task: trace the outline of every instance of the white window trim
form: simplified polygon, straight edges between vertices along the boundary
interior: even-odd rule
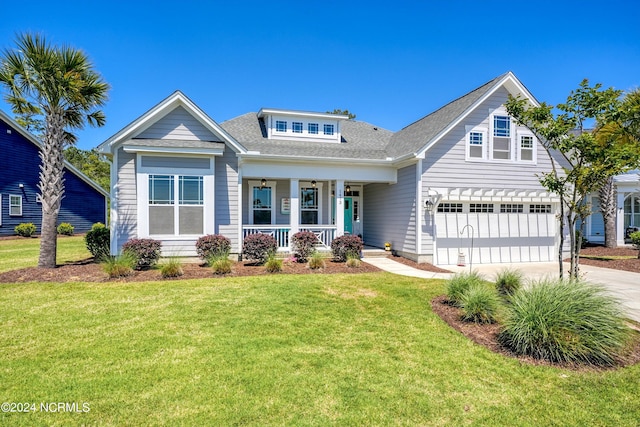
[[[12,217],[19,217],[23,216],[23,203],[22,199],[23,199],[22,195],[10,194],[9,195],[9,216]],[[17,214],[12,213],[12,209],[15,205],[12,204],[12,198],[14,197],[19,198],[20,202],[19,206],[20,210],[21,211]]]
[[[489,116],[489,150],[488,148],[489,155],[489,159],[494,162],[515,162],[514,152],[515,153],[514,147],[515,143],[514,141],[515,131],[514,118],[504,111],[498,110],[496,111],[492,111]],[[509,159],[496,159],[493,154],[494,148],[494,126],[495,116],[504,116],[509,117],[509,122],[510,126],[509,131]]]
[[[516,141],[517,151],[517,161],[522,163],[531,164],[537,164],[537,149],[538,143],[537,139],[533,133],[529,131],[523,129],[523,130],[518,129],[516,133],[517,137]],[[532,160],[522,160],[521,151],[522,151],[521,142],[521,136],[528,136],[532,137],[533,144],[532,151]]]
[[[137,171],[136,175],[138,231],[138,237],[143,238],[151,237],[149,233],[149,205],[149,180],[149,175],[174,175],[174,207],[176,211],[173,234],[152,235],[154,239],[163,240],[180,239],[198,237],[202,235],[178,235],[178,211],[181,206],[178,202],[179,194],[179,176],[203,176],[203,235],[215,234],[215,157],[209,157],[211,166],[207,169],[187,168],[155,167],[142,167],[142,155],[136,155],[136,161]],[[154,153],[154,157],[162,155]],[[186,156],[190,158],[199,156]]]
[[[482,161],[487,160],[488,131],[487,128],[470,126],[465,127],[466,132],[465,135],[465,159],[468,161]],[[482,151],[482,157],[471,157],[470,154],[471,148],[470,139],[470,135],[472,132],[477,133],[481,133],[483,138]]]
[[[248,203],[249,209],[249,216],[248,220],[250,225],[254,225],[254,200],[253,187],[261,187],[261,181],[255,181],[253,180],[248,182],[249,188],[249,199]],[[276,216],[277,212],[276,207],[276,181],[267,181],[265,186],[271,188],[271,225],[276,225]]]
[[[321,183],[316,183],[316,187],[318,191],[318,224],[299,224],[304,226],[315,225],[323,225],[322,215],[323,211],[323,183],[319,182]],[[300,196],[298,197],[302,198],[302,189],[305,188],[313,188],[313,187],[310,181],[299,182]],[[302,202],[300,202],[299,217],[301,219],[303,210],[302,206]],[[310,210],[309,208],[305,210]]]

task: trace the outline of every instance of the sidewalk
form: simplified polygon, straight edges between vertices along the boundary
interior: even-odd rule
[[[592,283],[603,285],[614,296],[620,300],[626,312],[631,319],[640,322],[640,274],[617,270],[581,265],[580,270],[584,279]],[[497,272],[507,268],[516,269],[522,271],[527,279],[535,280],[546,277],[554,278],[558,276],[558,264],[554,262],[538,262],[536,263],[497,264],[478,264],[472,266],[473,270],[477,271],[489,280],[494,280]],[[427,279],[448,279],[452,275],[448,273],[437,273],[420,270],[394,261],[387,258],[364,258],[363,261],[389,272],[396,274]],[[464,267],[452,266],[439,266],[456,273],[469,271],[469,266]],[[568,270],[568,264],[565,264],[565,275]]]

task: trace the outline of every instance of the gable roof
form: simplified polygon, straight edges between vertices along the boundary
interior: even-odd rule
[[[535,99],[511,71],[497,77],[457,99],[404,128],[394,134],[387,148],[389,155],[394,158],[413,155],[419,157],[451,129],[462,121],[469,113],[501,87],[505,86],[510,93],[515,96],[520,95],[529,99],[535,105],[539,105]]]
[[[8,115],[4,111],[0,110],[0,120],[4,121],[19,133],[27,140],[36,146],[40,151],[42,148],[42,143],[32,134],[20,125]],[[64,160],[64,167],[72,173],[79,177],[83,181],[107,198],[111,196],[109,193],[86,175],[66,160]]]
[[[225,131],[222,127],[205,113],[185,95],[181,91],[177,90],[117,133],[98,146],[98,150],[103,153],[111,153],[113,148],[123,142],[139,134],[178,107],[182,107],[206,128],[215,135],[218,136],[236,152],[246,152],[246,148]]]
[[[341,134],[343,139],[341,143],[333,142],[302,141],[290,140],[268,139],[264,122],[257,113],[247,113],[240,116],[221,123],[222,127],[230,134],[235,135],[249,151],[249,155],[255,155],[277,157],[283,156],[297,158],[321,158],[337,160],[387,160],[388,155],[385,148],[391,138],[392,132],[374,126],[368,123],[349,120],[341,121]]]

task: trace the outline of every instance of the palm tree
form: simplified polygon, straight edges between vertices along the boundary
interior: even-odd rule
[[[75,129],[82,129],[86,123],[95,126],[102,126],[105,121],[104,113],[99,108],[106,103],[109,86],[95,70],[88,58],[82,51],[66,46],[59,47],[48,44],[42,36],[25,33],[17,36],[15,49],[4,49],[0,58],[0,83],[8,90],[4,98],[12,107],[14,113],[22,115],[36,114],[44,116],[45,126],[40,154],[41,162],[38,186],[42,203],[42,218],[40,251],[38,267],[54,268],[56,264],[57,242],[57,221],[64,190],[63,167],[63,151],[66,146],[75,143],[76,137],[70,132]]]

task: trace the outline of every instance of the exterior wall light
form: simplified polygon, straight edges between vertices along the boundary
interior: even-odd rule
[[[261,187],[265,187],[267,183],[266,179],[264,177],[261,181]]]

